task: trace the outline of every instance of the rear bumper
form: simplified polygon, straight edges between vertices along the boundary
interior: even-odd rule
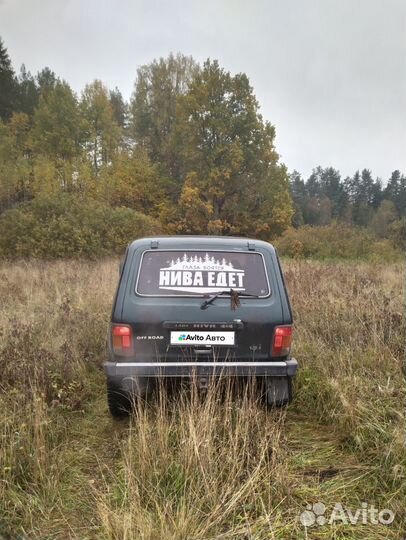
[[[239,377],[252,376],[266,377],[269,376],[295,376],[298,365],[296,359],[292,358],[284,361],[275,361],[253,362],[246,361],[212,362],[105,362],[104,367],[107,377],[115,380],[134,377],[208,377],[235,376]]]

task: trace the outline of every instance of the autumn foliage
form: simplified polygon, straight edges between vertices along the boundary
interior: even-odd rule
[[[118,90],[111,92],[98,79],[87,85],[79,97],[68,84],[46,68],[35,77],[25,73],[33,104],[31,110],[17,105],[3,114],[0,124],[0,254],[11,256],[32,255],[36,256],[91,255],[120,251],[134,237],[159,231],[173,233],[253,235],[268,239],[276,236],[289,226],[293,213],[287,170],[280,162],[274,145],[275,129],[259,115],[259,106],[245,74],[231,75],[210,59],[200,67],[190,57],[170,55],[166,60],[160,60],[139,68],[131,104],[125,103]]]
[[[210,58],[200,66],[190,57],[179,54],[153,61],[137,70],[133,95],[127,104],[118,89],[109,90],[99,79],[87,84],[80,95],[47,67],[33,77],[23,66],[19,76],[15,75],[6,49],[0,39],[0,257],[34,256],[38,257],[93,256],[122,252],[127,243],[137,237],[156,233],[179,234],[238,235],[278,241],[282,254],[298,257],[363,256],[377,252],[386,258],[401,246],[405,224],[406,177],[395,170],[385,187],[367,169],[343,180],[336,169],[317,167],[305,182],[295,170],[291,174],[280,160],[275,145],[275,127],[261,117],[259,104],[245,73],[231,74]],[[341,227],[348,227],[347,244],[333,235],[341,235]]]

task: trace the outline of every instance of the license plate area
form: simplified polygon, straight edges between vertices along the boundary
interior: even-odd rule
[[[173,346],[179,346],[183,347],[187,346],[194,347],[213,347],[211,346],[220,347],[231,347],[235,346],[235,331],[199,330],[183,330],[181,331],[170,331],[170,344]]]

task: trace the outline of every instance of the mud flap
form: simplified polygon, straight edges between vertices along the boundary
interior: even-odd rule
[[[266,379],[266,397],[267,405],[271,407],[279,407],[284,406],[291,402],[292,398],[292,382],[291,377],[287,376],[282,376],[280,377],[270,377]]]

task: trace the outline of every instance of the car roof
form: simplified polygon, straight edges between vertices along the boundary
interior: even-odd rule
[[[195,249],[199,247],[203,249],[224,249],[229,248],[243,250],[250,250],[255,251],[258,247],[270,251],[275,251],[273,246],[269,243],[258,239],[243,237],[222,236],[200,235],[177,235],[175,236],[154,236],[137,239],[128,246],[132,250],[141,247],[148,249],[175,249],[178,247],[182,249]]]

